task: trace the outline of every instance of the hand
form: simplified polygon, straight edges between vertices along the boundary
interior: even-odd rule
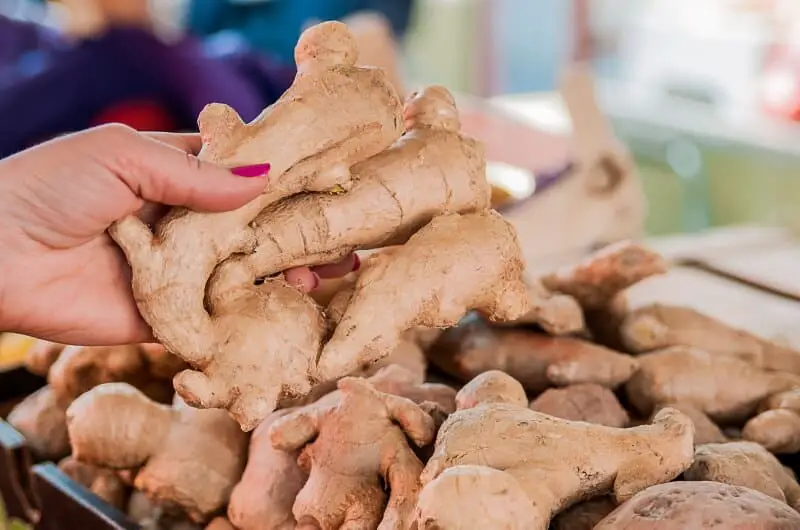
[[[245,178],[248,169],[230,171],[198,160],[195,156],[201,146],[198,135],[142,134],[123,126],[110,125],[59,138],[0,161],[0,330],[12,331],[67,344],[104,344],[108,345],[152,341],[152,332],[138,313],[130,288],[130,271],[122,253],[105,231],[113,222],[135,213],[151,223],[166,206],[183,206],[200,211],[227,211],[252,201],[265,186],[266,175]],[[319,285],[319,279],[343,276],[359,266],[354,255],[341,262],[313,269],[299,268],[285,272],[286,279],[308,293]]]

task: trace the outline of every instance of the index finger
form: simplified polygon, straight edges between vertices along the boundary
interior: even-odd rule
[[[190,154],[197,155],[200,151],[202,147],[202,141],[199,133],[175,133],[155,132],[143,133],[148,137],[176,148]]]

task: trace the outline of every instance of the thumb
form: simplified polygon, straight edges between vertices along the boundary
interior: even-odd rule
[[[235,209],[249,202],[261,193],[265,187],[269,164],[263,164],[230,170],[198,159],[193,152],[192,143],[188,141],[183,149],[179,147],[183,143],[159,141],[158,136],[147,136],[125,126],[98,127],[95,131],[101,143],[109,146],[103,159],[109,169],[130,188],[135,195],[146,201],[174,206],[181,206],[198,211],[218,212]]]

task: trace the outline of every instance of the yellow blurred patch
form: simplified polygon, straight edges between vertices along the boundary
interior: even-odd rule
[[[0,368],[6,368],[19,365],[23,362],[26,352],[33,346],[35,339],[27,336],[10,333],[5,333],[0,336]]]

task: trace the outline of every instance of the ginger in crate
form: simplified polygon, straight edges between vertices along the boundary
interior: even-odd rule
[[[741,529],[788,530],[800,527],[800,515],[784,503],[752,489],[709,481],[687,481],[655,485],[639,493],[619,507],[596,525],[593,530],[664,530],[685,529],[724,530]]]
[[[298,459],[307,458],[302,447],[295,451],[283,451],[273,447],[268,434],[271,424],[295,410],[308,411],[333,407],[339,403],[344,393],[337,390],[301,409],[297,408],[277,411],[270,415],[254,432],[250,443],[248,463],[240,483],[234,488],[228,509],[228,517],[239,530],[287,530],[295,528],[296,522],[292,513],[292,509],[296,496],[307,480],[307,473],[298,466]],[[424,375],[408,370],[401,366],[394,365],[383,368],[367,379],[374,389],[380,392],[404,397],[413,400],[434,419],[435,428],[441,425],[448,413],[454,410],[455,390],[444,385],[424,382]],[[419,456],[419,448],[414,448]]]
[[[414,530],[433,529],[485,530],[530,530],[538,527],[538,515],[519,482],[510,474],[503,471],[480,465],[460,465],[446,470],[425,486],[420,493],[414,516],[415,522]]]
[[[309,479],[298,494],[293,507],[294,516],[300,526],[313,526],[327,530],[339,528],[408,528],[416,504],[422,464],[409,445],[409,440],[418,447],[432,443],[435,433],[434,420],[410,400],[376,391],[367,381],[357,378],[344,378],[337,384],[342,397],[335,404],[325,407],[307,407],[275,420],[270,429],[270,437],[275,448],[290,452],[303,448],[303,466],[309,470]]]
[[[635,310],[624,318],[620,331],[621,336],[627,350],[638,353],[674,346],[689,346],[712,353],[736,356],[764,369],[795,373],[800,375],[800,351],[758,337],[743,330],[733,328],[713,318],[688,307],[655,304]]]
[[[446,373],[463,381],[468,380],[487,370],[502,370],[521,382],[528,391],[534,394],[544,391],[547,387],[584,383],[594,383],[611,388],[615,388],[629,379],[638,367],[638,362],[635,358],[583,340],[567,337],[554,337],[532,331],[519,329],[493,328],[477,318],[445,332],[428,355],[431,362]]]
[[[55,363],[66,346],[58,343],[42,340],[36,340],[32,346],[26,352],[24,361],[26,369],[32,373],[42,377],[46,377],[51,367]]]
[[[272,424],[283,416],[291,413],[296,409],[286,409],[273,412],[255,429],[250,441],[248,461],[240,482],[233,489],[227,511],[228,518],[238,530],[293,530],[297,527],[292,511],[295,499],[307,480],[307,474],[297,464],[298,452],[289,452],[273,448],[269,435],[269,430]]]
[[[696,447],[694,461],[691,467],[684,472],[684,479],[692,481],[714,481],[732,485],[746,487],[763,493],[788,504],[796,510],[800,509],[800,486],[793,475],[785,469],[779,460],[759,444],[745,441],[702,445]]]
[[[48,382],[58,399],[65,407],[81,394],[102,383],[115,382],[125,382],[137,387],[143,391],[150,397],[159,401],[170,401],[173,393],[171,386],[168,382],[185,365],[157,345],[125,345],[106,347],[65,346],[47,372]]]
[[[273,410],[280,396],[302,395],[310,389],[307,377],[318,354],[324,330],[320,309],[307,297],[279,278],[270,279],[261,286],[252,285],[254,278],[234,275],[207,293],[206,286],[217,265],[234,254],[254,251],[257,239],[251,223],[263,208],[281,199],[304,191],[333,191],[351,188],[350,167],[390,146],[402,133],[401,103],[381,70],[355,66],[358,51],[352,35],[342,23],[328,22],[311,27],[302,34],[296,48],[298,76],[284,95],[251,123],[245,125],[231,108],[217,103],[205,107],[198,120],[204,147],[198,157],[228,167],[270,163],[269,180],[262,195],[236,211],[210,214],[174,208],[151,230],[133,215],[113,225],[109,232],[124,252],[132,270],[132,285],[140,312],[162,344],[197,370],[182,372],[175,381],[176,390],[191,406],[229,408],[245,430],[252,429]]]
[[[577,384],[559,388],[548,389],[530,403],[530,408],[535,411],[568,420],[585,422],[619,428],[626,427],[630,420],[628,413],[622,406],[612,391],[605,387],[595,384]]]
[[[728,441],[728,437],[718,425],[699,408],[691,403],[676,401],[672,401],[659,404],[653,411],[653,415],[657,414],[662,408],[672,408],[680,411],[691,419],[695,428],[695,445],[717,443],[723,443]]]
[[[66,407],[60,404],[52,388],[46,385],[24,399],[12,409],[7,418],[9,424],[22,434],[35,457],[42,460],[57,460],[67,455],[70,449],[66,420]]]
[[[512,226],[493,210],[469,214],[452,214],[437,217],[410,238],[408,242],[389,253],[377,253],[366,260],[353,290],[340,292],[332,301],[331,305],[342,303],[339,297],[348,297],[343,313],[330,339],[323,348],[317,368],[317,377],[322,380],[331,380],[353,372],[358,366],[384,357],[396,346],[404,332],[417,326],[442,328],[456,325],[469,310],[476,310],[494,320],[514,320],[529,311],[529,302],[522,276],[524,265],[516,233]]]
[[[532,506],[535,514],[535,521],[526,528],[533,530],[545,530],[555,514],[582,500],[611,493],[617,502],[623,502],[650,486],[673,480],[691,465],[693,454],[693,427],[690,419],[673,409],[662,410],[652,424],[622,429],[560,419],[533,411],[522,405],[505,402],[505,396],[493,396],[486,391],[487,401],[456,412],[448,417],[437,435],[434,454],[425,467],[421,479],[424,489],[448,469],[459,469],[463,466],[478,465],[500,470],[516,479]],[[464,507],[458,528],[473,528],[470,510]],[[500,390],[508,385],[493,385]]]
[[[126,383],[107,383],[98,386],[80,396],[67,409],[67,425],[74,458],[80,462],[113,469],[137,469],[133,486],[159,504],[179,508],[195,522],[203,522],[227,503],[231,491],[243,472],[246,456],[247,436],[224,410],[200,410],[189,407],[177,400],[172,407],[153,402],[138,390]]]
[[[59,469],[74,481],[84,486],[101,499],[117,509],[124,510],[127,504],[130,492],[128,486],[118,475],[114,470],[88,464],[77,461],[71,455],[58,462]]]
[[[715,421],[721,423],[733,423],[747,419],[757,408],[760,402],[768,396],[800,385],[800,377],[793,374],[765,371],[732,356],[710,354],[700,350],[684,347],[673,347],[638,356],[639,369],[626,384],[626,391],[630,402],[641,414],[646,415],[662,403],[678,402],[694,406]]]

